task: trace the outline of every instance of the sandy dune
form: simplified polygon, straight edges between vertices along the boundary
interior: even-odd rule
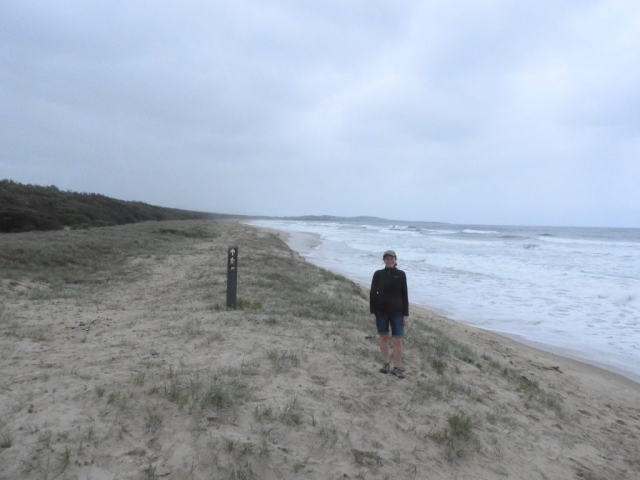
[[[132,274],[64,295],[54,295],[48,286],[25,278],[0,280],[0,479],[245,479],[254,478],[357,479],[640,479],[640,385],[603,370],[544,353],[490,333],[465,326],[414,307],[405,350],[406,380],[380,374],[375,332],[368,322],[366,292],[350,281],[309,265],[287,248],[277,234],[230,222],[175,222],[177,229],[196,224],[215,232],[216,237],[185,241],[180,251],[166,255],[138,256],[129,260]],[[239,311],[225,311],[227,244],[239,244]]]

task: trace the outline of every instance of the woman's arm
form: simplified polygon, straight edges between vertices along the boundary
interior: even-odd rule
[[[373,276],[370,291],[370,313],[375,315],[376,307],[377,293],[378,289],[379,273],[380,272],[376,271]]]
[[[402,296],[403,308],[403,316],[408,318],[409,316],[409,310],[408,289],[406,275],[407,274],[403,274],[402,289],[402,293],[401,291]]]

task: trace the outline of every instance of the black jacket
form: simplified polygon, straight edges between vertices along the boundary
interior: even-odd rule
[[[370,313],[374,313],[379,310],[384,313],[391,314],[402,311],[403,316],[409,316],[409,307],[407,282],[405,273],[395,267],[391,268],[386,268],[376,271],[373,276],[370,293]]]

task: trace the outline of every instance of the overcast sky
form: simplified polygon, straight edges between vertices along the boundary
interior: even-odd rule
[[[396,219],[488,224],[607,226],[640,227],[640,2],[636,0],[448,0],[132,1],[2,0],[0,12],[0,178],[191,210],[254,215],[370,215]]]

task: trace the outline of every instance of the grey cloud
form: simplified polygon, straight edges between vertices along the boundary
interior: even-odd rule
[[[638,116],[640,39],[635,31],[640,7],[630,2],[484,2],[296,1],[262,2],[258,0],[237,2],[3,2],[0,18],[0,121],[7,126],[0,134],[0,176],[184,208],[265,215],[318,214],[401,216],[408,219],[495,223],[640,224],[640,197],[627,179],[640,152]],[[400,194],[391,199],[374,196],[377,185],[395,185]],[[595,198],[593,190],[617,193]],[[613,165],[614,174],[603,175]]]

